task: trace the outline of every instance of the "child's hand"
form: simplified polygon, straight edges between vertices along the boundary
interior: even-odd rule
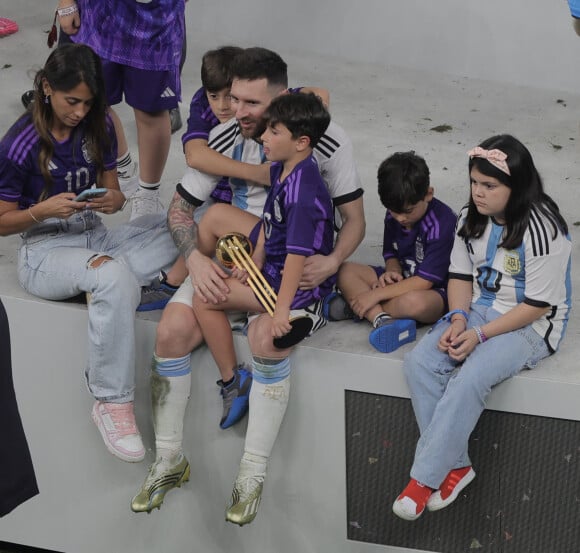
[[[236,279],[240,281],[242,283],[246,285],[248,280],[249,276],[248,272],[244,269],[240,269],[234,266],[231,271],[231,277]]]
[[[377,288],[360,294],[352,301],[351,306],[354,313],[360,318],[364,318],[364,317],[368,310],[375,306],[379,303],[376,292],[380,289]]]
[[[442,335],[438,345],[438,349],[443,352],[448,352],[453,349],[453,345],[452,345],[459,335],[465,331],[466,326],[466,322],[458,318],[451,323],[447,329]]]
[[[387,285],[396,283],[402,281],[404,278],[402,274],[394,271],[384,272],[379,278],[378,283],[379,286],[384,287]]]
[[[289,321],[290,313],[289,309],[280,308],[276,307],[273,317],[272,322],[272,337],[277,338],[281,337],[287,334],[292,328]]]
[[[454,360],[459,362],[464,360],[475,348],[479,343],[478,335],[474,329],[470,328],[462,332],[451,342],[451,346],[448,350],[449,357]]]

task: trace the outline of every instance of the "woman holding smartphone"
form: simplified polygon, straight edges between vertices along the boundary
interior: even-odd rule
[[[119,188],[116,166],[117,148],[113,124],[106,113],[105,92],[100,59],[88,46],[67,44],[53,51],[35,79],[33,108],[17,120],[0,142],[0,235],[21,234],[23,238],[18,260],[18,275],[20,283],[29,293],[50,300],[63,300],[83,292],[88,293],[89,341],[86,377],[89,389],[95,399],[92,416],[110,452],[125,461],[134,462],[142,460],[145,453],[133,412],[135,358],[134,313],[140,299],[140,287],[152,281],[161,269],[169,267],[178,255],[167,228],[164,215],[147,215],[108,231],[97,213],[112,214],[123,208],[126,200]],[[82,202],[77,196],[94,185],[106,189],[103,195]]]

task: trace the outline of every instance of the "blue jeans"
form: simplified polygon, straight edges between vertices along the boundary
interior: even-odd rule
[[[439,339],[450,323],[442,322],[432,328],[417,345],[404,359],[404,369],[420,434],[411,471],[411,477],[434,489],[438,489],[450,470],[471,465],[468,453],[468,440],[483,410],[492,387],[515,375],[524,368],[532,368],[543,358],[549,356],[549,351],[542,338],[529,326],[494,337],[476,347],[462,364],[458,364],[437,349]],[[499,313],[488,307],[472,305],[469,316],[468,327],[479,326],[499,317]]]
[[[133,400],[135,373],[135,311],[140,301],[140,287],[150,283],[161,269],[168,268],[176,259],[178,252],[166,227],[165,215],[147,215],[109,230],[92,211],[85,210],[65,220],[51,219],[23,234],[23,242],[19,250],[18,273],[20,283],[30,294],[51,300],[62,300],[86,291],[92,295],[88,308],[88,361],[85,373],[89,390],[97,400],[121,403]],[[90,263],[97,253],[109,256],[114,259],[92,269]]]

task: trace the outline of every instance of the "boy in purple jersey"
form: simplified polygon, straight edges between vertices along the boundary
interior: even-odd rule
[[[430,184],[428,167],[424,159],[412,152],[394,154],[382,162],[378,171],[378,190],[381,201],[387,209],[385,217],[383,245],[384,266],[377,267],[349,262],[344,263],[339,270],[338,285],[341,293],[333,293],[325,299],[324,314],[331,321],[365,317],[374,326],[369,338],[372,345],[383,352],[391,351],[405,342],[398,340],[398,332],[406,330],[414,338],[414,324],[409,319],[423,323],[434,323],[445,311],[447,305],[446,292],[450,254],[453,241],[456,216],[448,206],[435,198]]]
[[[190,112],[187,124],[187,129],[182,138],[187,165],[197,169],[200,158],[217,153],[208,146],[209,131],[220,123],[224,123],[234,116],[234,112],[231,107],[230,91],[231,83],[230,64],[235,55],[241,52],[242,48],[231,46],[226,46],[206,52],[202,58],[201,73],[202,86],[193,96],[190,105]],[[220,180],[211,196],[214,201],[225,203],[231,203],[232,192],[227,177]],[[251,166],[246,169],[250,170],[256,166]]]
[[[245,171],[254,178],[265,178],[261,175],[266,173],[266,167],[235,162],[212,149],[208,147],[209,132],[218,124],[226,122],[235,115],[231,108],[230,93],[231,81],[230,64],[235,55],[243,50],[237,46],[225,46],[205,53],[202,59],[201,74],[202,87],[194,95],[191,101],[187,129],[182,138],[187,164],[199,169],[205,157],[215,155],[220,163],[237,163],[239,171]],[[141,301],[137,311],[147,311],[163,309],[167,304],[188,274],[184,259],[180,256],[170,271],[169,275],[162,271],[149,286],[142,287]],[[231,203],[232,193],[227,177],[223,177],[217,184],[211,195],[212,202]]]
[[[134,111],[137,130],[139,154],[139,188],[132,198],[132,217],[162,211],[159,199],[159,188],[169,151],[171,134],[169,110],[177,107],[180,96],[180,84],[179,67],[185,29],[185,0],[100,0],[96,2],[89,0],[59,0],[57,11],[62,30],[69,35],[73,41],[89,45],[102,58],[109,106],[119,103],[124,98]],[[124,139],[120,137],[121,154],[125,151]],[[128,160],[120,160],[120,168],[126,166]],[[116,124],[120,135],[119,120]]]
[[[334,277],[328,278],[315,288],[302,290],[299,286],[306,258],[317,254],[328,255],[333,249],[333,206],[328,190],[320,174],[317,163],[312,156],[312,150],[329,125],[330,117],[319,98],[312,94],[287,94],[274,99],[268,109],[266,129],[261,137],[267,159],[274,161],[271,168],[271,184],[261,221],[252,215],[230,206],[214,206],[200,224],[199,247],[207,252],[215,246],[215,237],[226,230],[243,232],[254,241],[259,232],[254,259],[263,260],[262,274],[278,295],[273,316],[268,315],[252,291],[243,281],[246,275],[237,270],[227,280],[230,291],[225,301],[217,304],[205,302],[199,294],[193,296],[193,307],[204,338],[219,367],[235,367],[237,363],[232,336],[225,310],[242,309],[261,314],[250,323],[247,333],[252,354],[253,382],[250,394],[249,420],[244,451],[230,504],[226,511],[226,520],[241,525],[251,522],[257,514],[268,460],[287,406],[290,384],[290,349],[277,349],[272,340],[291,331],[290,320],[293,309],[309,307],[315,312],[313,305],[321,300],[333,287]]]

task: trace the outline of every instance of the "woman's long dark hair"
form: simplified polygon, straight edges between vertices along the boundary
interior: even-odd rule
[[[554,238],[560,230],[565,236],[568,232],[568,227],[560,212],[556,203],[544,191],[542,180],[535,166],[530,152],[521,142],[511,135],[504,134],[494,136],[483,141],[479,146],[487,150],[499,149],[507,155],[506,161],[510,171],[509,176],[484,158],[472,157],[469,161],[469,175],[474,167],[483,174],[496,179],[511,189],[504,215],[505,229],[501,247],[508,249],[515,249],[521,244],[530,220],[530,214],[534,210],[545,216],[552,224]],[[458,234],[465,238],[476,238],[481,237],[489,221],[489,217],[478,212],[470,194],[467,216]]]
[[[107,131],[105,86],[100,59],[89,46],[78,44],[65,44],[55,49],[50,55],[43,69],[38,72],[34,81],[34,99],[32,107],[32,120],[40,139],[39,167],[46,183],[40,198],[42,200],[49,196],[53,182],[48,168],[54,149],[50,131],[54,123],[54,114],[50,102],[44,93],[43,84],[47,82],[53,91],[67,92],[73,89],[81,83],[85,83],[93,95],[93,101],[90,109],[78,128],[82,128],[88,154],[96,167],[99,180],[104,168],[103,163],[103,148],[110,146],[110,139]],[[81,156],[81,141],[82,137],[79,132],[78,139],[74,144]]]

